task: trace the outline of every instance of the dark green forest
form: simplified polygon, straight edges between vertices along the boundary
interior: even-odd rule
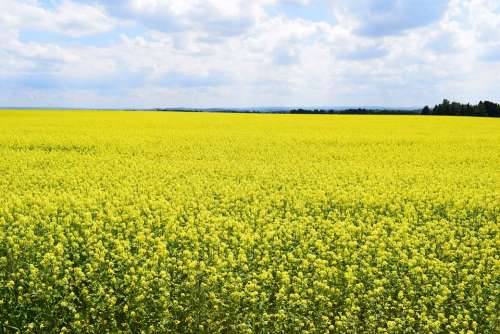
[[[457,102],[451,102],[447,99],[444,99],[442,103],[437,105],[432,108],[425,106],[422,110],[416,109],[412,110],[404,109],[386,109],[364,108],[338,109],[293,109],[288,112],[292,114],[349,114],[372,115],[436,115],[459,116],[493,117],[500,117],[500,104],[488,101],[481,101],[475,105],[469,104],[471,103],[464,104]]]
[[[500,104],[488,101],[481,101],[476,105],[457,103],[459,102],[451,102],[445,98],[442,103],[437,105],[433,109],[426,106],[422,109],[421,114],[424,115],[437,115],[460,116],[469,116],[492,117],[500,117]]]
[[[421,111],[417,109],[413,110],[399,109],[373,109],[363,108],[337,109],[304,109],[293,109],[288,112],[294,114],[348,114],[371,115],[417,115],[421,113]]]

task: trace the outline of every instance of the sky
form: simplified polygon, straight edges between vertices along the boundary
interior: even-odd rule
[[[0,106],[56,106],[78,108],[232,107],[284,106],[291,107],[324,106],[362,106],[417,107],[439,103],[444,98],[464,102],[476,103],[480,100],[500,101],[500,1],[496,0],[0,0]]]

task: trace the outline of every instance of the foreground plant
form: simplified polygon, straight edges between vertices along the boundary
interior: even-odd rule
[[[499,236],[500,122],[488,119],[379,116],[222,115],[214,114],[95,112],[0,111],[0,332],[15,333],[187,332],[416,333],[499,333],[498,315],[500,284]]]

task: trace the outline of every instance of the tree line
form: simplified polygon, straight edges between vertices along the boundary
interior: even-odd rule
[[[422,110],[417,109],[413,110],[403,109],[386,109],[364,108],[334,109],[304,109],[302,108],[289,110],[289,113],[294,114],[349,114],[372,115],[437,115],[460,116],[498,117],[500,117],[500,104],[489,101],[480,101],[476,106],[469,103],[465,104],[454,102],[444,99],[442,103],[437,105],[432,108],[425,106]]]
[[[373,115],[412,115],[419,114],[421,110],[391,109],[376,109],[358,108],[342,109],[344,110],[334,109],[293,109],[288,112],[294,114],[350,114]]]
[[[500,117],[500,104],[488,101],[481,101],[476,105],[457,103],[459,102],[451,102],[445,98],[442,103],[437,105],[433,109],[426,106],[422,109],[421,114],[424,115],[438,115],[461,116],[469,116],[492,117]]]

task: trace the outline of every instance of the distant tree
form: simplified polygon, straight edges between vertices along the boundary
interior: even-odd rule
[[[451,109],[449,100],[445,99],[444,99],[442,103],[442,111],[444,115],[451,115]]]
[[[437,105],[432,109],[428,109],[424,107],[421,113],[424,115],[430,114],[431,115],[442,115],[465,116],[495,117],[500,117],[500,105],[496,103],[488,101],[481,101],[476,105],[467,104],[463,104],[456,102],[451,102],[445,98],[442,103]]]
[[[487,111],[485,103],[482,101],[481,100],[475,109],[473,114],[475,115],[473,116],[487,116]]]
[[[470,103],[464,104],[457,102],[451,102],[447,99],[443,99],[442,103],[437,105],[432,108],[426,105],[422,110],[407,110],[385,109],[376,109],[354,108],[338,110],[332,109],[302,109],[304,108],[290,110],[290,114],[362,114],[385,115],[413,115],[417,114],[428,115],[470,116],[491,117],[500,117],[500,104],[488,101],[481,101],[476,105],[471,105]]]
[[[500,105],[489,101],[484,101],[484,103],[483,103],[486,113],[487,116],[492,117],[500,117]]]
[[[424,115],[429,115],[431,114],[431,110],[430,110],[429,106],[426,105],[422,110],[421,114]]]

